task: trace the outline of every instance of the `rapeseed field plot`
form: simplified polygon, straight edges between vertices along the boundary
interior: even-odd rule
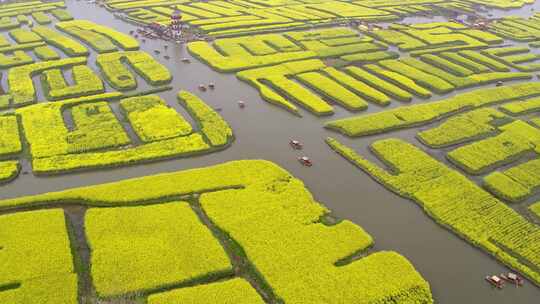
[[[22,212],[0,216],[0,256],[4,266],[0,271],[0,302],[5,303],[29,303],[37,301],[44,303],[77,303],[77,280],[63,210],[59,209],[51,209],[39,211]]]
[[[484,180],[487,188],[499,197],[512,202],[518,202],[531,196],[540,189],[540,159],[534,159],[510,168],[504,171],[497,171],[485,177]]]
[[[457,113],[482,107],[520,99],[524,99],[536,96],[540,90],[540,83],[532,82],[501,87],[472,91],[430,103],[414,105],[392,109],[364,115],[355,116],[348,118],[331,121],[325,124],[326,128],[338,131],[349,136],[356,137],[383,133],[395,130],[415,127],[427,124],[444,118]]]
[[[345,27],[341,27],[258,35],[246,37],[220,38],[211,43],[200,41],[188,43],[188,51],[218,71],[227,72],[237,72],[237,77],[256,87],[264,100],[282,107],[297,115],[301,115],[298,105],[317,115],[332,115],[334,111],[332,104],[338,104],[351,111],[367,110],[369,102],[386,107],[394,99],[407,102],[415,98],[428,99],[437,94],[445,94],[457,90],[503,82],[532,79],[538,57],[526,47],[510,48],[496,46],[504,41],[494,34],[478,30],[457,22],[435,22],[409,25],[391,24],[385,29],[360,28],[360,32]],[[397,53],[388,50],[389,45],[396,46],[412,55],[400,57]]]
[[[14,160],[9,160],[7,161],[1,161],[0,164],[0,182],[4,183],[12,180],[17,177],[20,171],[20,165],[18,161]]]
[[[516,212],[458,172],[439,162],[417,147],[402,140],[393,138],[377,141],[371,145],[373,153],[387,164],[391,171],[382,168],[330,137],[327,142],[334,150],[391,190],[418,203],[434,220],[447,227],[463,238],[486,251],[508,266],[514,268],[535,282],[540,282],[540,227]]]
[[[153,23],[166,24],[177,9],[182,11],[183,19],[186,23],[200,31],[216,37],[236,35],[242,35],[295,28],[300,29],[323,25],[329,25],[352,20],[358,20],[372,22],[383,22],[394,21],[404,17],[422,14],[434,14],[441,10],[460,11],[474,13],[477,5],[484,5],[490,7],[505,9],[518,8],[534,0],[476,0],[454,1],[430,0],[416,0],[395,2],[374,0],[343,1],[333,0],[253,1],[230,1],[210,0],[203,3],[188,0],[184,1],[175,0],[161,1],[135,0],[105,0],[107,8],[116,13],[122,13],[128,21],[146,24]]]
[[[405,258],[394,252],[368,252],[374,241],[362,228],[346,220],[331,226],[322,223],[319,219],[330,211],[316,202],[301,182],[279,167],[267,161],[235,161],[211,167],[145,177],[113,183],[0,201],[0,209],[56,203],[83,204],[91,207],[85,212],[85,231],[91,251],[90,276],[97,293],[102,299],[135,292],[143,299],[148,297],[148,303],[163,303],[169,301],[194,301],[194,292],[205,298],[219,293],[227,304],[241,296],[240,304],[252,298],[253,303],[265,303],[261,299],[298,303],[306,300],[312,303],[325,303],[339,296],[348,302],[360,299],[367,302],[388,303],[402,302],[433,303],[429,286]],[[252,269],[239,277],[238,267]],[[187,201],[168,200],[186,194]],[[364,254],[359,259],[347,260],[360,252]],[[239,267],[238,259],[243,261]]]
[[[184,288],[156,294],[149,296],[148,301],[149,304],[162,304],[178,302],[183,303],[208,303],[214,301],[219,298],[221,303],[226,304],[261,304],[265,303],[261,297],[252,287],[248,282],[240,278],[229,280],[223,282],[219,282],[191,287]]]
[[[0,262],[0,303],[80,304],[85,303],[174,303],[279,304],[368,303],[372,304],[435,303],[430,286],[408,258],[431,278],[445,268],[425,260],[425,256],[440,256],[445,234],[417,220],[415,212],[400,209],[395,225],[367,221],[373,237],[356,223],[338,218],[352,206],[337,208],[335,213],[316,201],[303,182],[268,160],[241,160],[219,163],[237,153],[249,158],[272,157],[274,137],[268,138],[268,130],[290,130],[291,151],[292,163],[278,160],[293,170],[323,170],[322,179],[332,179],[330,198],[379,198],[377,191],[364,192],[369,184],[347,189],[351,175],[332,172],[336,159],[329,154],[335,151],[395,194],[416,202],[432,219],[540,287],[540,117],[540,62],[540,18],[533,0],[104,0],[77,2],[31,0],[0,4],[0,183],[5,191],[0,201]],[[330,149],[317,151],[311,136],[318,125],[347,137],[354,150],[329,137]],[[455,299],[451,278],[447,292],[440,285],[457,272],[453,270],[434,280],[435,297]],[[364,217],[387,215],[384,204],[372,205],[357,206]],[[315,115],[301,120],[257,104],[256,91],[262,99],[297,116]],[[374,237],[383,239],[378,244],[395,244],[407,257],[375,246]],[[247,132],[230,128],[238,121],[254,123]],[[454,246],[447,253],[460,257],[471,248]],[[391,231],[406,222],[419,230]],[[410,244],[429,238],[431,249]],[[229,153],[217,154],[245,135]],[[371,158],[356,153],[367,149],[374,154]],[[195,169],[176,171],[183,164]],[[152,161],[164,161],[160,164],[141,166]],[[466,269],[471,276],[479,269]]]
[[[149,206],[114,208],[93,208],[88,210],[85,217],[85,228],[92,254],[91,261],[91,273],[96,290],[101,297],[114,296],[136,291],[150,290],[181,283],[200,280],[205,277],[222,276],[232,273],[232,267],[226,253],[205,225],[201,223],[187,202],[171,202],[164,204]]]
[[[530,211],[531,211],[540,218],[540,202],[537,202],[533,204],[529,207]]]
[[[380,9],[363,5],[362,1],[350,2],[331,0],[315,1],[209,1],[202,3],[195,1],[178,1],[174,0],[157,2],[153,1],[140,0],[122,1],[111,0],[106,2],[107,8],[115,12],[125,14],[127,20],[146,24],[154,22],[166,24],[176,9],[183,11],[183,20],[188,24],[209,35],[216,36],[236,35],[294,28],[304,28],[315,25],[330,24],[351,19],[370,20],[395,20],[399,18],[396,14]]]
[[[58,69],[52,69],[44,71],[42,75],[42,79],[43,89],[45,92],[47,99],[52,101],[96,94],[103,93],[105,89],[102,81],[92,69],[84,65],[77,65],[72,68],[73,79],[75,84],[70,86],[66,82],[62,70]]]
[[[460,147],[449,152],[447,157],[455,164],[470,174],[481,174],[501,166],[512,162],[526,154],[531,153],[536,153],[540,154],[539,146],[540,148],[540,129],[534,127],[523,121],[519,120],[499,127],[500,132],[494,136]]]
[[[193,130],[192,126],[173,109],[164,102],[159,96],[152,95],[128,98],[121,101],[120,105],[127,118],[140,139],[144,142],[152,142],[176,137],[189,135]]]
[[[25,28],[10,29],[9,36],[16,44],[12,44],[0,34],[0,69],[6,69],[8,88],[0,98],[0,108],[18,108],[15,112],[1,117],[0,155],[8,159],[2,162],[1,180],[5,182],[17,177],[21,166],[15,158],[26,158],[32,163],[32,171],[36,174],[51,174],[91,168],[111,167],[168,158],[191,156],[226,148],[233,140],[232,130],[219,114],[194,95],[184,92],[179,95],[179,102],[194,118],[196,125],[192,126],[174,109],[156,95],[133,91],[144,82],[154,87],[153,92],[168,90],[173,77],[168,69],[147,53],[139,50],[139,42],[131,36],[101,25],[85,20],[73,20]],[[51,12],[62,15],[55,5]],[[27,149],[23,151],[22,142],[28,143]],[[129,135],[129,129],[133,129],[135,134]],[[170,128],[162,126],[165,120]],[[73,19],[63,15],[62,19]],[[113,90],[126,91],[121,93]]]
[[[171,82],[172,76],[166,67],[162,65],[147,53],[139,51],[132,51],[128,52],[118,52],[107,54],[98,55],[96,62],[104,76],[111,86],[119,90],[131,90],[137,88],[136,78],[126,66],[126,62],[145,80],[152,85],[157,86],[167,84]]]
[[[208,153],[225,147],[233,141],[232,131],[227,123],[212,109],[194,95],[184,92],[180,92],[181,103],[197,122],[197,126],[191,127],[198,132],[187,132],[183,117],[171,118],[181,114],[170,108],[164,111],[159,108],[144,115],[150,115],[151,119],[134,118],[135,110],[130,111],[129,105],[135,103],[141,108],[150,100],[157,101],[156,105],[161,104],[161,109],[166,109],[161,99],[156,96],[141,96],[120,100],[128,122],[134,123],[133,127],[139,138],[129,138],[120,122],[112,111],[109,103],[81,101],[77,99],[60,101],[53,103],[44,103],[16,110],[21,119],[23,133],[30,146],[30,151],[33,173],[38,174],[51,174],[83,169],[111,167],[167,158],[189,156],[196,154]],[[161,130],[156,130],[155,122],[172,119],[182,130],[167,130],[170,134],[164,136]],[[64,113],[70,113],[73,119],[73,126],[66,125],[63,119]],[[45,129],[41,127],[44,123],[49,127]]]
[[[418,139],[424,144],[434,148],[441,148],[476,140],[492,135],[496,134],[498,130],[496,127],[506,123],[512,122],[512,119],[499,111],[489,108],[482,108],[451,117],[436,127],[422,131],[418,133]]]

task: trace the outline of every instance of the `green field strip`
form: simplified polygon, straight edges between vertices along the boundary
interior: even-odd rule
[[[540,218],[540,201],[535,203],[531,205],[530,204],[529,210],[539,218]]]
[[[7,55],[4,53],[0,53],[0,69],[6,69],[18,66],[21,66],[29,64],[34,63],[34,61],[32,57],[25,52],[23,51],[17,50],[19,51],[14,51],[12,55]]]
[[[40,46],[42,47],[37,47],[34,49],[34,53],[36,57],[43,61],[56,60],[60,59],[60,55],[54,50],[48,46]]]
[[[164,85],[169,84],[172,80],[172,76],[168,69],[149,54],[141,51],[129,51],[125,52],[120,52],[101,54],[97,56],[96,63],[100,69],[108,83],[115,88],[122,91],[135,89],[137,85],[135,77],[125,65],[127,64],[142,77],[145,81],[154,86]]]
[[[14,29],[10,31],[9,32],[9,36],[19,44],[32,43],[36,42],[40,42],[43,40],[40,36],[35,33],[34,32],[18,28],[20,29]]]
[[[350,62],[367,63],[371,63],[383,60],[392,59],[397,59],[399,56],[399,54],[391,51],[374,51],[376,52],[354,54],[341,56],[340,59]]]
[[[185,303],[192,303],[201,302],[210,303],[220,298],[224,303],[247,304],[262,304],[266,303],[247,281],[241,278],[237,278],[229,280],[208,284],[172,290],[170,291],[159,293],[149,296],[148,300],[148,304],[162,304],[178,302]]]
[[[0,117],[0,134],[3,134],[0,138],[0,156],[4,157],[16,154],[22,152],[22,147],[19,130],[17,118],[15,115],[4,115]]]
[[[77,153],[85,153],[98,150],[121,147],[130,144],[130,140],[119,121],[117,121],[115,116],[107,102],[97,102],[95,103],[88,103],[80,104],[64,110],[70,111],[73,119],[73,128],[65,138],[67,145],[66,154]]]
[[[87,58],[85,57],[76,57],[72,58],[68,58],[43,62],[39,62],[22,66],[15,67],[9,70],[8,77],[9,92],[13,99],[13,106],[21,106],[30,104],[36,102],[36,95],[34,85],[31,77],[34,75],[49,69],[68,67],[81,64],[86,64]]]

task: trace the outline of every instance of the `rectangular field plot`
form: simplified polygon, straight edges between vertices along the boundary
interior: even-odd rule
[[[77,294],[77,277],[75,273],[73,260],[65,222],[63,209],[51,209],[51,210],[24,212],[4,215],[0,215],[0,257],[3,266],[0,270],[0,303],[32,303],[37,301],[43,303],[59,303],[74,304],[78,303]]]
[[[136,291],[151,290],[170,285],[198,281],[210,276],[221,277],[232,273],[232,268],[226,253],[205,225],[201,223],[187,202],[172,202],[167,204],[148,206],[116,208],[97,208],[88,210],[85,217],[86,234],[92,251],[91,266],[91,273],[96,290],[101,297],[114,296]]]
[[[209,299],[216,295],[231,297],[225,303],[260,303],[281,301],[285,303],[327,303],[338,297],[348,303],[359,301],[390,304],[398,302],[433,303],[429,286],[406,259],[397,253],[388,251],[372,252],[367,251],[373,244],[373,238],[360,227],[346,220],[328,227],[319,220],[330,211],[317,202],[300,181],[278,166],[266,161],[235,161],[211,167],[145,177],[106,184],[0,201],[0,209],[35,206],[55,202],[91,206],[85,216],[85,228],[91,251],[90,275],[99,295],[106,299],[110,296],[136,293],[150,303],[189,302],[196,296]],[[179,196],[187,197],[186,201],[170,200]],[[238,273],[251,273],[241,278]]]

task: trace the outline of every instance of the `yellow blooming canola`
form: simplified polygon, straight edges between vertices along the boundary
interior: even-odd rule
[[[536,283],[540,283],[540,227],[525,218],[458,172],[437,161],[418,148],[400,139],[388,139],[377,141],[371,146],[372,152],[392,168],[392,173],[374,164],[334,139],[330,138],[326,141],[334,150],[391,190],[418,203],[433,218],[473,244],[485,250],[502,262],[527,276]]]
[[[540,83],[533,82],[501,87],[474,91],[461,94],[441,100],[425,104],[421,104],[397,108],[366,115],[356,116],[328,122],[325,125],[326,128],[338,131],[349,136],[364,136],[372,134],[377,134],[399,129],[409,128],[427,124],[458,112],[513,100],[536,96],[540,90]]]
[[[177,112],[164,106],[164,102],[157,96],[140,96],[122,100],[124,106],[140,102],[141,109],[149,100],[161,105],[145,118],[133,116],[134,112],[125,108],[128,121],[134,124],[134,128],[143,142],[139,144],[131,140],[107,103],[102,101],[92,102],[77,99],[33,105],[17,111],[21,118],[23,132],[30,145],[33,173],[50,174],[90,168],[109,167],[167,158],[187,156],[203,153],[207,153],[224,148],[233,141],[233,132],[225,120],[217,113],[196,96],[187,92],[179,92],[179,98],[181,103],[197,122],[198,132],[180,130],[164,132],[155,127],[155,121],[169,121],[174,120],[178,127],[185,129],[184,122]],[[71,130],[65,123],[61,114],[65,111],[70,111],[73,117],[73,125]],[[42,128],[45,123],[49,128]]]
[[[102,206],[107,208],[90,208],[85,219],[86,232],[92,252],[91,276],[100,295],[110,295],[135,291],[150,293],[149,303],[204,303],[217,294],[225,296],[223,303],[244,303],[250,298],[254,304],[262,302],[249,285],[239,279],[231,278],[231,265],[224,252],[203,224],[202,217],[207,217],[214,232],[236,245],[235,252],[242,252],[256,276],[258,284],[273,298],[288,303],[328,303],[338,299],[344,303],[433,303],[429,286],[405,258],[394,252],[366,252],[374,241],[362,228],[346,220],[331,226],[324,225],[319,219],[329,211],[315,201],[302,182],[274,164],[264,161],[235,161],[211,167],[145,177],[113,183],[0,201],[0,208],[34,206],[50,203],[71,203]],[[201,194],[197,196],[188,196],[188,202],[167,199],[188,194]],[[191,285],[204,282],[209,285],[182,288],[182,282]],[[348,259],[359,253],[368,254],[358,259]],[[145,201],[154,205],[138,206]],[[200,293],[202,298],[197,301],[194,295]],[[155,204],[165,199],[167,203]],[[166,287],[169,291],[159,291]],[[238,298],[247,299],[234,302]]]
[[[145,142],[149,142],[188,135],[192,132],[192,126],[171,107],[166,104],[161,98],[155,95],[147,95],[147,96],[127,98],[121,101],[120,105],[130,123],[140,139]]]
[[[417,136],[420,141],[428,146],[436,148],[445,147],[478,139],[493,134],[497,133],[497,124],[504,124],[512,121],[512,119],[497,110],[489,108],[481,108],[451,117],[436,127],[419,132]]]
[[[77,277],[75,273],[63,210],[59,209],[16,213],[15,214],[0,215],[0,259],[2,263],[0,270],[0,303],[52,303],[73,304],[78,303],[77,296]]]
[[[443,10],[457,10],[470,13],[476,13],[478,4],[503,9],[518,8],[531,3],[535,0],[422,0],[393,1],[375,0],[344,1],[334,0],[301,0],[231,1],[209,0],[205,2],[185,0],[106,0],[107,9],[114,11],[120,11],[126,14],[126,20],[146,24],[154,22],[167,24],[176,8],[182,12],[183,21],[200,31],[212,36],[232,36],[266,32],[275,30],[297,28],[305,28],[339,22],[349,19],[380,22],[397,20],[401,17],[411,16],[421,14],[434,14]]]
[[[171,82],[172,77],[168,69],[147,53],[140,51],[130,51],[126,52],[118,52],[98,55],[96,63],[100,68],[104,75],[106,80],[115,88],[119,90],[128,90],[137,88],[137,84],[134,76],[124,64],[126,62],[142,77],[149,83],[154,86],[166,84]]]
[[[351,111],[366,110],[369,102],[384,106],[389,105],[392,99],[411,101],[414,96],[427,99],[437,94],[445,94],[455,90],[512,80],[527,80],[533,77],[532,72],[540,69],[539,57],[526,47],[498,47],[504,40],[493,34],[453,22],[433,22],[410,25],[392,24],[383,29],[369,29],[365,26],[360,26],[361,35],[353,29],[340,27],[239,37],[220,38],[211,42],[199,41],[188,43],[188,50],[195,56],[216,70],[226,72],[236,72],[237,77],[257,88],[263,99],[300,115],[298,105],[317,115],[331,115],[335,112],[331,103],[337,103]],[[390,44],[412,55],[399,57],[397,53],[387,50]],[[361,67],[354,65],[346,66],[346,62],[355,62],[354,58],[365,64]]]
[[[138,50],[139,46],[137,40],[130,36],[104,26],[85,20],[75,20],[71,21],[66,21],[57,23],[56,26],[58,29],[76,37],[81,40],[87,43],[95,50],[99,53],[104,53],[116,51],[118,46],[125,50]]]
[[[494,168],[510,163],[528,153],[533,153],[540,154],[540,130],[521,120],[518,120],[511,123],[499,127],[500,133],[495,136],[487,138],[453,150],[448,153],[447,158],[470,174],[480,174]]]
[[[72,70],[74,85],[68,85],[61,70],[59,69],[53,69],[45,71],[42,75],[42,83],[48,100],[57,100],[83,96],[99,94],[104,92],[104,86],[102,81],[93,70],[84,65],[77,65],[72,68]]]
[[[186,202],[171,202],[165,204],[148,206],[116,208],[99,208],[91,209],[86,213],[85,226],[88,241],[92,251],[91,262],[91,274],[97,291],[100,296],[111,296],[149,289],[154,289],[164,286],[191,281],[214,275],[218,275],[232,272],[232,268],[226,253],[204,224],[202,224],[194,212]]]
[[[148,298],[148,304],[163,304],[178,303],[187,304],[210,303],[216,303],[218,298],[220,304],[263,304],[265,303],[258,293],[252,287],[248,282],[240,278],[219,282],[174,290],[153,295]]]
[[[536,216],[540,218],[540,201],[537,202],[533,204],[529,207],[530,211],[532,211]]]
[[[483,179],[487,188],[501,198],[514,202],[519,202],[531,196],[539,190],[540,190],[540,159],[534,159],[510,168],[507,170],[494,172],[488,175]]]

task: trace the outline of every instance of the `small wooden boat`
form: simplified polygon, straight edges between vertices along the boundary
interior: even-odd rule
[[[299,162],[303,165],[309,167],[311,167],[313,165],[312,161],[306,156],[302,156],[298,158]]]
[[[188,58],[182,58],[181,61],[185,63],[190,63],[190,59]]]
[[[523,278],[514,273],[510,273],[510,272],[507,274],[500,274],[500,277],[504,280],[510,283],[514,283],[517,286],[522,286],[524,282]]]
[[[490,275],[492,276],[486,276],[485,279],[487,281],[494,286],[499,289],[502,289],[504,285],[504,281],[499,277],[495,275]]]
[[[300,141],[294,140],[290,140],[289,144],[292,145],[290,146],[297,150],[301,150],[303,147],[302,143],[298,142]]]

